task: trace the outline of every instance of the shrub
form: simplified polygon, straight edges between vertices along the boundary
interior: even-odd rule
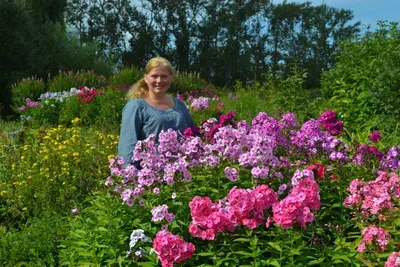
[[[133,67],[127,68],[127,67],[113,73],[113,74],[110,78],[108,84],[109,87],[116,89],[116,88],[120,88],[120,90],[126,90],[132,85],[142,78],[144,74],[142,70],[140,70],[136,67],[132,66]]]
[[[36,77],[32,77],[32,78],[23,79],[14,85],[11,90],[12,90],[12,106],[13,110],[17,112],[20,107],[26,104],[26,100],[28,98],[34,101],[38,100],[39,96],[43,93],[45,92],[45,83],[41,80],[43,79],[37,79]]]
[[[102,75],[98,75],[92,71],[87,71],[83,70],[75,73],[70,71],[68,72],[64,72],[60,71],[59,74],[51,78],[47,86],[49,92],[57,92],[68,91],[72,88],[77,88],[83,86],[101,88],[106,85],[106,78]]]
[[[80,119],[75,119],[72,128],[59,127],[55,128],[24,131],[23,143],[9,149],[7,157],[1,166],[6,170],[0,181],[0,187],[3,216],[20,219],[26,216],[37,215],[46,210],[57,210],[63,214],[73,203],[82,201],[91,191],[100,187],[102,183],[97,177],[107,175],[107,157],[116,155],[116,146],[118,142],[118,137],[110,134],[103,134],[98,131],[79,128]]]
[[[400,81],[399,77],[400,73],[400,30],[397,23],[388,24],[382,21],[375,32],[368,32],[363,36],[355,40],[346,42],[341,46],[339,56],[337,57],[335,66],[329,71],[323,74],[322,83],[322,90],[324,97],[330,99],[331,105],[339,114],[349,129],[356,129],[363,130],[378,129],[390,132],[393,130],[400,118],[400,112],[398,108],[400,105]]]

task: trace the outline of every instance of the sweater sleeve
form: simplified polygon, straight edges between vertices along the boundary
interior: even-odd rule
[[[181,108],[183,111],[186,123],[187,123],[188,127],[192,127],[194,124],[193,120],[187,107],[186,104],[182,101],[178,99],[176,100],[179,101],[181,106]]]
[[[133,151],[137,142],[139,139],[139,135],[143,122],[143,117],[141,113],[141,109],[139,101],[132,100],[126,104],[122,112],[122,119],[118,149],[118,156],[122,157],[127,163],[133,163],[132,157],[133,155]]]

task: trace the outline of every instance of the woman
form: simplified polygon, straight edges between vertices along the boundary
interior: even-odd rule
[[[176,98],[167,94],[167,91],[170,86],[174,74],[172,66],[170,62],[164,58],[160,57],[150,59],[146,65],[144,77],[131,87],[127,95],[129,101],[125,106],[122,113],[122,120],[118,150],[118,155],[123,158],[126,163],[133,163],[132,156],[137,141],[146,139],[150,134],[154,134],[158,143],[158,134],[163,130],[165,131],[171,128],[183,132],[187,127],[192,127],[194,123],[186,106],[183,102]]]

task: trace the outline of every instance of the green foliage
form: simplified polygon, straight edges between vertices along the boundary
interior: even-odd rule
[[[81,86],[100,88],[104,87],[106,84],[106,78],[93,72],[94,71],[88,71],[82,70],[75,73],[70,71],[68,72],[61,72],[57,75],[51,78],[47,85],[48,91],[53,92],[57,92],[68,91],[72,88],[77,88]]]
[[[305,84],[306,76],[305,72],[298,69],[294,69],[294,75],[285,78],[281,76],[274,77],[266,75],[264,84],[257,83],[245,86],[238,81],[231,92],[232,98],[226,98],[227,93],[225,93],[221,100],[225,105],[225,110],[235,110],[238,118],[243,119],[249,122],[260,112],[265,112],[271,116],[278,116],[289,111],[295,113],[299,122],[304,122],[310,118],[315,118],[325,110],[327,109],[326,104],[323,100],[318,89],[311,90],[305,88]]]
[[[132,230],[139,228],[141,220],[140,215],[128,207],[120,204],[119,200],[101,191],[92,196],[88,197],[78,215],[74,217],[70,216],[68,219],[68,232],[65,238],[61,242],[59,248],[60,266],[80,266],[84,265],[99,266],[132,266],[133,262],[125,257],[125,252],[129,250],[129,237]]]
[[[0,226],[0,264],[7,267],[22,266],[58,266],[58,253],[57,244],[61,234],[59,231],[62,220],[57,213],[51,212],[46,212],[38,217],[29,219],[27,223],[21,226],[20,229],[12,229],[8,230],[2,226]]]
[[[400,31],[397,23],[389,24],[381,21],[378,29],[374,32],[368,32],[357,40],[344,43],[341,47],[341,51],[334,68],[324,74],[322,85],[322,90],[324,97],[329,99],[332,106],[341,116],[347,127],[352,130],[368,130],[380,129],[389,132],[393,130],[400,118],[400,112],[398,108],[400,104],[400,79],[398,79],[400,72]]]
[[[202,90],[207,87],[214,88],[214,86],[206,81],[202,79],[195,73],[187,73],[177,72],[172,82],[171,86],[169,90],[172,93],[181,93],[188,92],[196,90]]]
[[[127,87],[134,84],[135,83],[140,79],[142,78],[144,74],[143,71],[136,67],[133,66],[128,68],[127,67],[113,73],[109,80],[108,85],[109,86],[113,88],[117,88],[124,85]]]
[[[24,79],[20,81],[12,87],[12,103],[13,109],[17,112],[20,107],[26,104],[26,98],[28,98],[34,101],[38,100],[39,96],[43,93],[45,92],[45,83],[40,79],[35,78],[37,77],[34,77],[30,78]]]

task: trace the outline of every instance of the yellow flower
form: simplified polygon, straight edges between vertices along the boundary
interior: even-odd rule
[[[76,118],[72,120],[71,123],[73,124],[77,124],[81,122],[81,119],[80,118]]]

